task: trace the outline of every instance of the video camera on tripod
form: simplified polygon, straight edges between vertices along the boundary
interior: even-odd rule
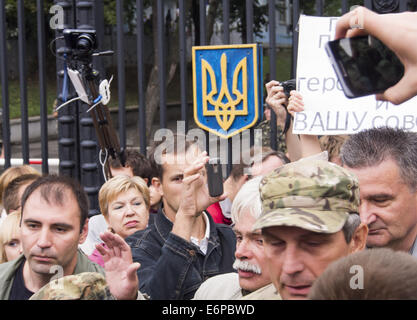
[[[67,66],[65,71],[72,83],[79,97],[66,102],[58,107],[57,110],[68,104],[77,100],[81,100],[90,106],[87,112],[90,112],[93,122],[101,150],[100,153],[100,161],[103,167],[103,173],[106,180],[112,177],[107,159],[109,155],[114,159],[118,157],[123,167],[125,164],[125,155],[124,150],[120,148],[119,141],[115,130],[113,126],[109,110],[106,106],[110,99],[110,84],[112,79],[102,81],[98,85],[98,72],[92,68],[92,56],[112,55],[114,51],[96,52],[98,46],[95,30],[71,29],[63,29],[63,35],[66,45],[66,49],[64,55]],[[102,158],[104,153],[104,161]]]

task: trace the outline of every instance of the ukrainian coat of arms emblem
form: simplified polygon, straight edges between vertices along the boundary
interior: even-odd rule
[[[193,84],[194,106],[194,118],[196,123],[200,128],[213,133],[223,138],[229,138],[255,125],[259,121],[262,114],[262,51],[260,46],[256,44],[243,45],[211,46],[193,47]]]

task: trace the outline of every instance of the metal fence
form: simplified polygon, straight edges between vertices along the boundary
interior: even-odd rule
[[[99,161],[99,147],[90,115],[86,111],[89,106],[78,101],[59,111],[58,118],[59,173],[79,179],[90,198],[90,216],[99,213],[97,194],[104,180]],[[37,42],[39,93],[42,163],[42,173],[49,173],[48,156],[48,135],[46,90],[47,86],[46,75],[46,49],[45,28],[50,17],[45,11],[45,0],[36,0],[37,22]],[[71,0],[53,2],[64,9],[64,28],[93,29],[97,30],[99,50],[108,50],[104,46],[104,0]],[[19,76],[20,90],[22,159],[24,164],[29,164],[30,156],[27,104],[27,64],[26,59],[29,53],[26,46],[25,31],[26,14],[23,0],[16,0],[17,11]],[[0,0],[0,68],[3,135],[4,154],[5,158],[4,167],[11,167],[10,121],[8,77],[6,0]],[[118,131],[121,148],[126,148],[126,124],[125,59],[124,26],[126,22],[124,15],[124,0],[116,0],[116,10],[117,56],[118,112]],[[136,24],[137,90],[138,94],[137,109],[137,122],[140,151],[146,155],[147,139],[151,128],[146,128],[147,101],[145,101],[145,72],[143,66],[145,62],[144,24],[143,19],[137,19]],[[276,49],[276,6],[280,1],[290,5],[292,10],[293,42],[291,74],[294,78],[297,65],[298,36],[296,27],[300,11],[300,0],[289,1],[264,0],[268,7],[268,18],[269,43],[268,50],[270,79],[276,79],[276,63],[280,57]],[[187,131],[192,120],[188,118],[190,103],[186,100],[190,84],[187,81],[187,65],[186,0],[178,0],[179,34],[180,111],[177,120],[183,120]],[[166,89],[167,75],[165,56],[166,44],[164,33],[165,25],[164,9],[165,1],[155,0],[157,5],[156,16],[158,34],[156,45],[158,54],[157,62],[159,73],[159,126],[163,128],[167,127],[167,93]],[[63,40],[59,38],[56,42],[57,54],[57,99],[59,104],[76,96],[75,90],[70,86],[68,92],[63,92],[65,63],[62,58],[67,49]],[[362,4],[376,11],[405,11],[413,1],[402,0],[398,1],[365,0]],[[254,0],[240,0],[245,8],[246,34],[247,43],[254,42]],[[206,26],[207,0],[198,0],[199,12],[199,45],[208,45]],[[222,12],[223,44],[230,44],[230,0],[221,0]],[[144,0],[136,0],[136,17],[144,17]],[[315,15],[323,15],[325,0],[315,0]],[[276,137],[276,115],[272,113],[271,126],[271,137]],[[94,61],[95,68],[103,75],[104,69],[101,60],[97,57]],[[349,10],[349,0],[340,0],[341,14]],[[229,164],[229,172],[231,167],[231,140],[228,144]],[[62,29],[56,29],[56,37],[62,36]],[[276,149],[276,139],[271,139],[271,147]]]

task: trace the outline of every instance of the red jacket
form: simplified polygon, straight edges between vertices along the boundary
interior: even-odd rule
[[[219,203],[217,202],[208,207],[206,210],[211,216],[213,219],[215,223],[217,223],[229,225],[232,223],[231,219],[228,218],[224,216],[221,208]]]

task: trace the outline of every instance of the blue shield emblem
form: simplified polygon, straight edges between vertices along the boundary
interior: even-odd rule
[[[261,48],[257,44],[213,46],[192,47],[193,73],[194,119],[200,128],[213,133],[223,138],[228,138],[256,124],[262,114],[262,78]]]

